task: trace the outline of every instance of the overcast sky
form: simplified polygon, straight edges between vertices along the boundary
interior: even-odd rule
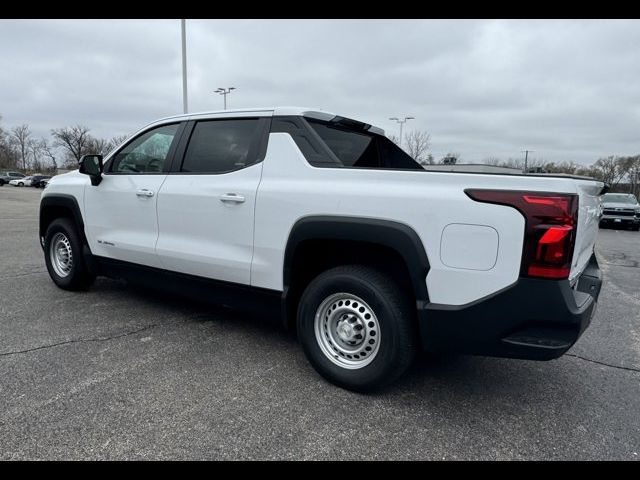
[[[534,150],[533,157],[549,161],[593,162],[598,156],[640,154],[640,21],[602,21],[348,20],[187,20],[189,111],[221,110],[223,98],[211,92],[218,87],[234,86],[238,89],[228,97],[230,108],[282,105],[309,106],[356,118],[397,134],[398,126],[387,117],[414,116],[404,128],[429,131],[436,160],[448,152],[460,153],[463,162],[479,162],[488,157],[522,157],[521,149]],[[28,122],[37,135],[48,135],[50,129],[79,123],[88,125],[95,136],[108,137],[129,133],[157,118],[182,113],[180,20],[0,20],[0,112],[3,128]]]

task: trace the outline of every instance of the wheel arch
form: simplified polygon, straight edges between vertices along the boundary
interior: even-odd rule
[[[340,252],[342,259],[347,260],[352,256],[366,260],[380,261],[394,269],[398,269],[397,274],[406,281],[417,303],[424,304],[429,302],[426,281],[426,277],[429,270],[429,262],[423,243],[414,229],[403,223],[384,219],[344,216],[308,216],[298,220],[291,229],[284,254],[283,272],[282,316],[285,327],[290,328],[295,321],[297,303],[302,291],[314,273],[319,273],[317,262],[320,262],[320,268],[327,267],[318,258],[323,251]],[[309,252],[312,252],[316,262],[308,269]],[[302,278],[302,285],[296,282]]]
[[[81,239],[84,245],[88,247],[88,244],[84,229],[84,224],[80,208],[77,200],[74,196],[66,194],[53,194],[45,196],[41,199],[39,215],[39,234],[41,241],[41,245],[47,229],[53,220],[63,217],[69,218],[74,221]]]

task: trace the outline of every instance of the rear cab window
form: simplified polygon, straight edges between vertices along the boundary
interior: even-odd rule
[[[309,163],[316,167],[417,170],[425,171],[421,165],[388,138],[383,135],[368,131],[369,125],[341,117],[337,117],[329,122],[305,117],[291,118],[286,117],[274,119],[274,127],[272,131],[289,133]]]

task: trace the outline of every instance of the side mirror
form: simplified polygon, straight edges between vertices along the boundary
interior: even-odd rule
[[[101,175],[103,171],[103,159],[102,155],[83,155],[80,160],[79,165],[79,173],[89,175],[92,185],[95,186],[99,185],[102,179]]]

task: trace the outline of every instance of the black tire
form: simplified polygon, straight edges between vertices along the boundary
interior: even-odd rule
[[[95,280],[95,276],[91,275],[88,270],[83,255],[83,245],[74,223],[69,218],[58,218],[51,223],[47,229],[45,236],[44,250],[46,267],[53,282],[59,287],[65,290],[75,291],[88,289]],[[67,238],[70,245],[73,260],[69,272],[66,276],[62,276],[57,273],[52,263],[51,254],[51,244],[53,239],[59,232]]]
[[[640,225],[635,225],[631,227],[632,231],[640,231]]]
[[[403,374],[411,364],[416,354],[418,336],[416,331],[415,310],[410,297],[402,291],[393,279],[381,271],[361,265],[346,265],[327,270],[312,280],[303,293],[298,306],[297,325],[298,338],[310,363],[322,376],[331,382],[346,389],[363,392],[379,389],[393,382]],[[342,367],[324,353],[316,336],[315,323],[316,313],[326,299],[337,293],[351,294],[363,300],[371,308],[378,320],[380,341],[374,358],[366,365],[356,369]],[[340,358],[334,355],[338,362]]]

